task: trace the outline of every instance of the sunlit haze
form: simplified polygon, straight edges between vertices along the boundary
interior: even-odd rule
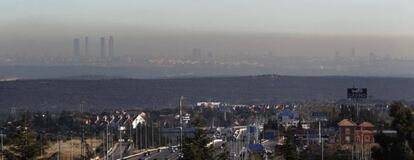
[[[382,62],[378,65],[391,64],[395,61],[413,59],[414,44],[414,2],[406,0],[391,1],[387,0],[299,0],[295,1],[269,0],[254,1],[250,0],[203,0],[199,1],[189,0],[152,0],[148,1],[136,0],[111,1],[95,0],[76,0],[66,1],[44,0],[3,0],[0,6],[2,13],[0,17],[0,53],[3,65],[56,64],[104,65],[97,59],[101,56],[99,47],[101,36],[106,41],[113,35],[115,42],[113,57],[105,65],[120,66],[133,64],[148,67],[152,64],[175,66],[185,63],[193,64],[198,62],[188,62],[189,58],[197,61],[194,50],[200,50],[200,54],[210,57],[209,63],[231,66],[245,63],[252,66],[265,68],[242,74],[265,73],[277,73],[298,75],[313,74],[303,70],[309,68],[306,63],[311,63],[316,70],[324,70],[335,67],[334,72],[323,72],[319,75],[348,75],[405,76],[414,74],[405,68],[395,73],[389,73],[397,69],[387,68],[377,72],[378,66],[373,67],[375,71],[362,72],[357,68],[343,72],[346,68],[365,61],[355,62],[355,59],[377,60]],[[88,56],[75,63],[73,39],[79,39],[79,55],[85,56],[84,37],[88,37]],[[283,64],[276,61],[283,57],[298,57],[307,58],[302,61],[295,59],[295,63]],[[333,59],[345,59],[342,66],[331,65]],[[285,71],[280,67],[268,65],[272,62],[291,69]],[[183,71],[183,74],[191,74],[198,71]],[[315,63],[315,59],[325,61]],[[259,56],[253,59],[247,56]]]

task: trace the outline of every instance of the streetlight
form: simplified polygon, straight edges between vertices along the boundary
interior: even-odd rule
[[[180,97],[179,106],[179,110],[180,118],[179,116],[180,120],[180,151],[182,154],[182,148],[183,132],[183,124],[182,120],[183,122],[182,115],[182,102],[184,98],[183,96]]]
[[[3,130],[2,128],[1,133],[1,150],[2,154],[1,159],[3,160],[4,148],[4,143],[3,138],[4,140],[3,136],[4,138]]]
[[[119,129],[119,141],[118,139],[119,143],[119,145],[120,151],[119,149],[120,154],[119,152],[120,156],[120,159],[124,158],[123,157],[123,152],[121,148],[123,148],[121,146],[123,141],[124,141],[122,138],[122,130],[123,132],[126,128],[124,126],[120,126]]]

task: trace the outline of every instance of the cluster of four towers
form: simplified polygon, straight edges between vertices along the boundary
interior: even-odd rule
[[[107,43],[105,37],[101,37],[100,40],[99,56],[103,58],[108,57],[113,57],[114,55],[114,40],[113,36],[109,36],[109,39]],[[81,56],[80,39],[78,38],[74,38],[73,43],[73,55],[75,58]],[[89,55],[90,53],[88,37],[85,37],[84,40],[84,56],[91,56]],[[108,47],[106,47],[106,44],[108,44]]]

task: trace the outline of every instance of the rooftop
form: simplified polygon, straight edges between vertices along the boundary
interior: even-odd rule
[[[362,123],[358,126],[368,128],[372,127],[376,127],[371,123],[366,121]]]
[[[344,119],[338,123],[338,126],[342,127],[353,126],[357,126],[355,123],[347,119]]]

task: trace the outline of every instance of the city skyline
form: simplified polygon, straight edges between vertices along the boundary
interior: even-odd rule
[[[233,0],[222,2],[216,0],[195,2],[187,0],[180,0],[174,3],[160,0],[150,1],[128,1],[119,2],[91,0],[86,2],[77,0],[57,3],[49,0],[41,0],[37,2],[6,0],[2,8],[6,14],[0,15],[0,26],[4,29],[0,30],[0,64],[5,66],[22,65],[42,65],[46,66],[63,65],[75,65],[148,68],[155,67],[171,67],[183,74],[194,74],[194,70],[186,70],[193,67],[213,64],[221,71],[230,67],[232,72],[239,73],[244,70],[241,65],[253,68],[248,73],[269,73],[293,75],[309,75],[306,71],[310,68],[321,75],[362,75],[367,73],[357,69],[367,65],[373,67],[368,75],[413,75],[406,63],[414,58],[414,33],[412,33],[414,12],[410,7],[414,6],[414,2],[402,1],[369,0],[363,2],[355,0],[346,1],[333,1],[321,0],[293,2],[279,1],[237,1]],[[194,49],[202,50],[202,57],[198,51],[194,54]],[[72,42],[73,38],[77,38],[78,43]],[[293,59],[287,63],[282,59]],[[343,72],[348,68],[353,68],[348,72]]]

